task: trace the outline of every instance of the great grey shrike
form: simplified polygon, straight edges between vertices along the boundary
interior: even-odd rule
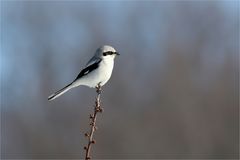
[[[78,75],[74,81],[66,86],[60,90],[49,96],[48,99],[50,101],[60,96],[69,90],[75,87],[82,85],[87,86],[92,88],[97,86],[98,85],[104,86],[103,85],[110,79],[114,65],[114,60],[116,56],[116,55],[120,55],[113,47],[108,45],[104,45],[97,49],[94,56],[89,60],[85,67]]]

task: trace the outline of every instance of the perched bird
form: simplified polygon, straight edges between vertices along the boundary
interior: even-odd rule
[[[116,55],[120,55],[113,47],[108,45],[104,45],[97,49],[94,56],[89,60],[85,67],[78,75],[74,81],[66,86],[60,90],[49,96],[48,99],[50,101],[56,98],[73,88],[82,85],[87,86],[93,88],[93,87],[97,87],[99,85],[103,86],[110,79],[114,65],[114,60],[116,56]]]

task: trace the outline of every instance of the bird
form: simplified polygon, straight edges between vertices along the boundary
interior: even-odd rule
[[[77,87],[81,85],[93,88],[97,87],[98,85],[102,86],[106,84],[110,78],[112,74],[112,72],[114,65],[114,60],[116,56],[120,55],[112,46],[108,45],[104,45],[99,47],[96,51],[94,55],[88,62],[75,79],[69,84],[63,88],[52,94],[48,97],[49,102],[50,101],[62,95],[71,89]]]

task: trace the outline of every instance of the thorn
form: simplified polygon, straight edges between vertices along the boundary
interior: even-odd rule
[[[91,143],[94,144],[97,142],[94,140],[92,140]]]
[[[90,119],[93,119],[94,118],[92,114],[90,114]]]
[[[96,126],[94,126],[94,130],[97,130],[99,128]]]
[[[85,137],[89,137],[89,134],[87,133],[85,133]]]
[[[92,127],[94,125],[92,121],[90,124]]]
[[[88,147],[84,146],[84,150],[87,150],[87,148]]]
[[[103,112],[103,108],[99,108],[99,112],[102,113]]]

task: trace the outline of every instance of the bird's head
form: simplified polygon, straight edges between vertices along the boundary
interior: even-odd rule
[[[117,56],[115,55],[120,55],[112,46],[106,45],[102,45],[104,46],[99,47],[96,52],[96,56],[100,57],[98,58],[107,59],[111,58],[113,59]]]

